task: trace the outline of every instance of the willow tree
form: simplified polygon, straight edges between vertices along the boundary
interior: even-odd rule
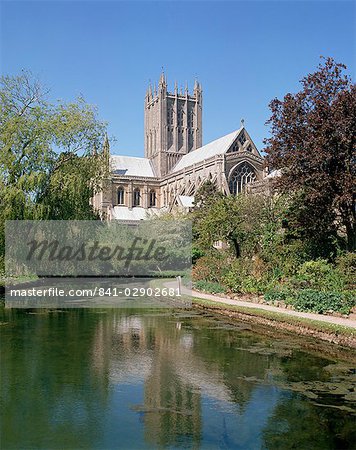
[[[81,97],[70,103],[61,102],[51,103],[48,99],[48,91],[28,72],[23,72],[18,76],[4,76],[0,78],[0,253],[3,246],[3,224],[6,219],[81,218],[96,217],[88,202],[103,174],[103,157],[92,150],[101,146],[106,125],[98,120],[96,108],[89,105]]]
[[[306,238],[314,242],[314,248],[320,252],[327,245],[327,241],[336,237],[346,236],[348,250],[354,250],[356,245],[355,177],[356,173],[356,88],[345,72],[346,66],[335,62],[331,57],[321,63],[316,72],[308,75],[301,81],[302,89],[295,94],[288,93],[283,100],[275,99],[270,103],[271,117],[267,123],[271,126],[271,137],[266,140],[267,161],[270,168],[281,169],[281,175],[276,181],[277,189],[285,193],[292,194],[293,202],[293,223]]]

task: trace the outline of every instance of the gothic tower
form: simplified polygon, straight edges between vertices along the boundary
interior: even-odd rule
[[[195,83],[193,93],[190,95],[187,85],[184,90],[178,91],[177,83],[175,84],[174,93],[169,93],[167,89],[167,83],[163,72],[159,81],[158,88],[149,86],[146,93],[144,110],[145,146],[145,157],[151,160],[157,176],[161,177],[167,174],[183,155],[188,153],[202,146],[202,90],[200,85],[196,80]]]

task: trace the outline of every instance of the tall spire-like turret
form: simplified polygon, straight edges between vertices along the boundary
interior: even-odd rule
[[[146,93],[146,101],[149,102],[152,100],[152,88],[151,81],[149,81],[149,83]]]
[[[102,151],[104,157],[107,162],[109,162],[110,156],[110,146],[108,137],[107,132],[105,134]]]
[[[162,71],[159,81],[159,85],[166,85],[166,81],[164,71],[162,66]]]
[[[159,92],[166,91],[167,89],[167,84],[164,72],[162,67],[162,72],[159,80],[158,89]]]

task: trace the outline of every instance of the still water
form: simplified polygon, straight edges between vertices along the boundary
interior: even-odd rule
[[[263,336],[243,323],[229,324],[223,317],[189,311],[71,309],[59,311],[25,310],[7,310],[1,309],[1,449],[62,449],[191,449],[338,449],[355,448],[355,367],[348,357],[338,360],[316,348],[307,349],[305,339]]]

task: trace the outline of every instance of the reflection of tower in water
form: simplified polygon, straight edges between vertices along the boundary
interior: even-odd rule
[[[144,379],[144,397],[141,405],[130,405],[131,409],[139,413],[143,419],[145,440],[153,446],[180,444],[195,448],[199,446],[201,434],[201,392],[177,374],[177,365],[183,362],[191,351],[186,345],[182,345],[182,334],[175,324],[157,317],[126,315],[119,314],[103,318],[101,325],[97,327],[95,343],[93,347],[93,366],[98,375],[109,372],[110,382],[119,383]]]
[[[200,392],[195,390],[190,386],[183,382],[180,377],[176,374],[173,362],[178,346],[173,349],[161,347],[155,358],[151,374],[145,383],[144,399],[145,415],[144,419],[145,429],[145,438],[147,442],[159,445],[172,445],[177,444],[198,447],[200,442],[202,425],[201,414],[201,397]]]

